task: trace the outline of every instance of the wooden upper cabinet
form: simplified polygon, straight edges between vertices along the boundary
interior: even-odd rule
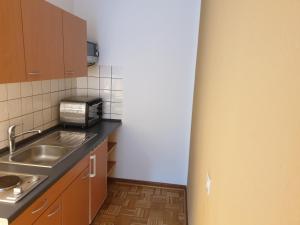
[[[85,21],[67,12],[63,12],[63,22],[64,52],[65,72],[65,76],[68,77],[87,76],[87,26]]]
[[[0,26],[1,30],[0,39],[0,83],[19,82],[25,80],[25,73],[24,50],[23,42],[22,25],[21,11],[20,4],[20,0],[9,0],[11,1],[4,0],[0,0]]]
[[[106,139],[102,144],[95,149],[91,154],[90,173],[90,222],[94,219],[105,200],[107,196],[107,164],[108,152],[107,154],[108,143]]]
[[[64,77],[63,47],[63,39],[62,16],[62,10],[43,0],[21,0],[21,4],[23,24],[23,28],[25,52],[26,71],[28,80],[36,80],[60,78]]]

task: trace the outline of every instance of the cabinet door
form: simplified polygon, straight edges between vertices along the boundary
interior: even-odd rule
[[[23,24],[24,40],[25,51],[26,71],[28,80],[32,80],[51,79],[64,77],[63,48],[62,14],[62,10],[45,1],[37,0],[21,0]]]
[[[20,4],[20,0],[11,0],[9,1],[5,0],[1,0],[0,3],[0,25],[1,29],[0,42],[0,47],[1,51],[0,56],[0,83],[16,82],[25,81],[25,73],[24,50],[23,41],[22,22]]]
[[[65,74],[66,77],[70,77],[87,76],[87,30],[86,21],[83,20],[67,12],[63,12],[63,22],[64,52]]]
[[[106,140],[91,153],[90,184],[90,209],[91,207],[90,216],[90,222],[94,219],[102,205],[107,195],[107,146],[107,140]]]
[[[62,225],[89,225],[89,168],[86,168],[76,179],[66,190],[62,195]]]
[[[60,198],[50,206],[41,216],[33,225],[62,225],[62,213],[61,200]]]

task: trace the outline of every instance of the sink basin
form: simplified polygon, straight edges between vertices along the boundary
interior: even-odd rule
[[[33,166],[51,168],[56,165],[72,153],[78,149],[85,143],[92,138],[97,134],[82,132],[56,131],[51,133],[31,144],[27,146],[16,151],[11,155],[8,154],[0,158],[0,163],[2,163]]]
[[[56,164],[61,159],[69,153],[70,153],[70,150],[66,148],[58,146],[44,145],[39,145],[37,146],[31,146],[27,149],[23,151],[19,152],[18,152],[10,157],[10,161],[15,162],[26,164],[34,164],[36,165],[50,167]]]

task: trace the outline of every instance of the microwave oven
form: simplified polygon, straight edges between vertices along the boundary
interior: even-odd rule
[[[98,45],[96,43],[90,42],[88,40],[87,45],[87,65],[90,66],[94,65],[98,62],[99,54]]]

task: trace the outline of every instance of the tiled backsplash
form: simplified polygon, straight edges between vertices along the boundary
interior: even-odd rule
[[[95,66],[89,67],[88,77],[82,77],[69,79],[49,80],[28,82],[4,84],[0,84],[0,149],[8,145],[8,137],[7,130],[10,125],[17,125],[16,130],[16,134],[33,129],[38,129],[45,130],[58,124],[59,112],[58,108],[60,100],[66,97],[77,95],[90,96],[99,96],[103,98],[104,102],[104,118],[109,119],[122,119],[123,111],[123,97],[124,93],[123,80],[124,78],[120,68],[107,65]],[[18,137],[17,140],[18,141],[33,134],[28,134],[23,136]]]
[[[88,77],[83,77],[77,78],[77,95],[92,96],[99,96],[103,98],[104,104],[104,118],[111,119],[122,119],[123,111],[123,107],[124,89],[123,84],[124,78],[123,73],[121,67],[108,65],[96,65],[89,68],[88,73]]]
[[[77,94],[76,89],[77,81],[75,77],[74,79],[49,80],[7,84],[0,84],[0,148],[6,147],[8,144],[8,137],[7,130],[10,125],[17,125],[16,129],[16,133],[24,132],[33,129],[39,129],[44,130],[56,125],[58,122],[58,107],[60,100],[66,97]],[[20,140],[31,135],[29,134],[20,137],[16,140]]]

